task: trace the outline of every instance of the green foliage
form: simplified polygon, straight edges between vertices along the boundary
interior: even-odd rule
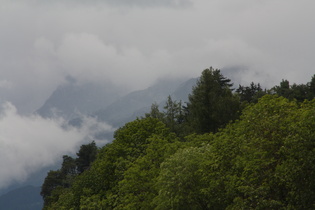
[[[79,152],[77,153],[77,157],[75,161],[76,162],[77,170],[80,174],[81,173],[89,168],[91,163],[96,159],[96,154],[97,156],[98,149],[94,141],[89,144],[85,145],[81,145]]]
[[[44,200],[44,204],[45,206],[50,204],[52,202],[50,196],[52,195],[52,191],[56,189],[57,187],[62,185],[61,174],[59,170],[57,171],[51,171],[53,170],[49,171],[42,186],[41,193],[40,193]]]
[[[156,210],[157,209],[206,209],[210,201],[206,196],[203,190],[204,187],[207,183],[202,179],[203,175],[201,167],[201,164],[205,161],[204,157],[204,148],[192,148],[180,150],[170,158],[165,161],[161,166],[161,171],[156,184],[158,186],[159,192],[158,196],[154,200],[157,206]]]
[[[237,94],[239,95],[241,103],[242,102],[253,103],[257,103],[259,98],[266,94],[266,90],[265,92],[261,87],[259,83],[258,84],[254,84],[253,82],[249,85],[251,86],[245,86],[239,85],[239,87],[236,91]]]
[[[232,85],[229,79],[225,78],[218,69],[213,69],[211,66],[209,69],[205,69],[202,74],[195,87],[193,88],[192,93],[189,97],[189,102],[187,105],[188,116],[187,117],[189,123],[195,132],[200,133],[213,132],[217,132],[219,128],[223,127],[232,120],[234,120],[237,118],[240,105],[238,97],[232,94],[232,90],[230,88]]]
[[[166,103],[164,107],[164,116],[165,116],[162,121],[165,123],[168,128],[170,128],[170,131],[175,133],[179,135],[182,133],[183,133],[183,125],[185,116],[184,115],[184,111],[182,106],[182,102],[173,101],[171,97],[172,96],[168,96]]]
[[[94,141],[91,143],[86,145],[82,145],[78,153],[77,152],[78,157],[75,159],[67,155],[63,155],[63,160],[61,168],[59,170],[53,171],[48,172],[47,177],[46,177],[42,186],[41,194],[44,200],[44,209],[50,209],[48,208],[57,209],[62,209],[61,207],[59,208],[52,207],[56,205],[57,201],[60,203],[61,201],[61,197],[65,197],[65,195],[68,195],[68,188],[72,187],[73,182],[78,174],[81,173],[87,169],[96,157],[97,152],[97,148]],[[69,203],[69,199],[65,200]]]
[[[48,205],[46,205],[45,204],[44,209],[51,210],[59,209],[62,210],[73,210],[72,205],[73,194],[69,188],[63,188],[59,186],[59,187],[54,190],[53,193],[52,197],[54,198],[52,202]]]
[[[158,119],[162,121],[164,119],[164,115],[161,111],[160,113],[159,107],[157,103],[153,103],[151,106],[151,108],[150,113],[146,113],[145,116],[145,117],[149,117]]]
[[[64,155],[63,157],[63,161],[60,171],[63,176],[72,176],[77,174],[76,168],[77,168],[76,160],[73,158],[67,155]]]
[[[170,134],[168,137],[162,138],[156,135],[151,137],[150,141],[151,141],[146,150],[145,155],[139,158],[125,171],[123,180],[119,182],[119,204],[116,209],[153,209],[154,205],[151,202],[155,196],[157,196],[158,192],[156,188],[156,179],[159,173],[160,169],[160,164],[168,157],[172,154],[176,152],[177,148],[179,147],[179,143],[174,135]]]
[[[241,181],[238,185],[238,195],[235,199],[234,207],[240,205],[248,208],[271,209],[283,207],[283,202],[282,197],[285,190],[275,178],[275,172],[278,165],[282,163],[283,157],[280,152],[286,138],[292,131],[289,124],[296,120],[294,114],[298,108],[295,102],[290,102],[283,98],[279,98],[267,95],[260,100],[258,104],[249,107],[245,110],[240,122],[235,125],[239,132],[234,134],[234,138],[240,139],[237,141],[241,143],[239,153],[235,160],[236,171],[240,172],[237,176]]]
[[[126,205],[126,200],[134,200],[139,196],[136,191],[130,194],[130,186],[137,186],[140,188],[146,183],[133,179],[135,173],[146,173],[145,171],[141,171],[144,166],[152,162],[147,162],[151,154],[162,158],[164,154],[155,154],[151,151],[162,151],[166,153],[169,149],[162,145],[166,142],[172,142],[176,140],[176,136],[170,133],[164,124],[157,119],[146,117],[148,118],[138,119],[129,123],[116,131],[115,138],[112,143],[107,145],[100,150],[98,157],[93,163],[90,169],[78,176],[72,188],[73,192],[75,198],[73,204],[76,208],[80,207],[82,201],[87,202],[91,196],[94,199],[98,198],[101,206],[106,206],[106,209],[120,208],[122,206]],[[132,185],[132,181],[126,185],[124,179],[135,181]],[[142,192],[144,197],[151,195],[148,190],[146,193]],[[155,161],[159,164],[163,160],[156,157]],[[155,174],[149,170],[148,174]],[[148,179],[144,175],[143,180]],[[160,145],[163,149],[158,149]],[[161,141],[163,143],[157,144]]]
[[[41,194],[44,200],[44,206],[47,206],[55,202],[59,199],[59,195],[62,194],[64,189],[68,188],[72,185],[74,178],[77,174],[76,169],[75,159],[69,156],[65,155],[63,157],[63,161],[61,169],[54,171],[49,171],[42,186]]]
[[[267,95],[260,100],[258,104],[248,107],[244,112],[241,121],[229,127],[226,132],[234,133],[230,129],[237,131],[233,136],[234,141],[239,143],[239,153],[235,158],[234,170],[240,172],[237,175],[239,182],[237,186],[238,196],[234,198],[234,203],[230,207],[237,209],[242,206],[250,209],[278,209],[282,208],[305,209],[309,209],[313,208],[314,194],[314,183],[312,178],[314,171],[313,153],[315,146],[313,141],[314,137],[314,127],[310,126],[314,123],[314,103],[305,103],[300,106],[295,102],[282,98]]]
[[[313,75],[310,82],[308,83],[307,84],[307,85],[309,88],[311,96],[315,97],[315,75]]]
[[[298,85],[294,83],[295,84],[291,85],[290,84],[288,80],[282,80],[282,81],[279,86],[276,86],[271,89],[271,91],[280,96],[282,96],[290,100],[296,100],[300,102],[302,102],[305,100],[310,100],[314,99],[315,95],[315,75],[314,75],[311,80],[311,81],[306,84],[300,84]]]
[[[267,95],[260,99],[258,104],[249,106],[244,110],[241,119],[212,137],[208,135],[208,144],[206,144],[207,136],[197,137],[197,145],[204,145],[198,148],[192,147],[179,151],[161,164],[161,171],[158,178],[159,194],[155,199],[158,209],[286,209],[312,209],[314,204],[314,193],[315,153],[314,131],[315,101],[303,103],[300,107],[296,102],[279,97]],[[194,136],[189,136],[191,143]]]
[[[171,96],[168,96],[166,103],[162,112],[159,109],[157,104],[155,103],[152,104],[150,113],[146,113],[144,117],[150,117],[158,119],[164,123],[170,130],[172,132],[173,132],[182,137],[186,134],[185,129],[185,112],[181,101],[177,102],[172,100]]]

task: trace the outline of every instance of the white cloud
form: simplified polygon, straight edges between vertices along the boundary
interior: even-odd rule
[[[28,178],[33,173],[45,167],[55,164],[63,154],[74,154],[81,144],[90,142],[93,135],[93,133],[106,130],[107,131],[113,129],[108,125],[99,123],[95,120],[90,118],[85,118],[82,128],[79,130],[72,127],[67,129],[60,128],[64,123],[62,119],[44,119],[36,115],[28,116],[20,116],[13,105],[7,102],[3,105],[0,120],[0,166],[2,169],[0,172],[0,189],[5,187],[14,182],[21,182]]]

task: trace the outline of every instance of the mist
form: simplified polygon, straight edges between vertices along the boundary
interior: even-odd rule
[[[3,104],[0,119],[0,166],[2,169],[0,172],[0,189],[4,188],[13,183],[21,183],[26,180],[29,176],[43,168],[48,166],[52,166],[58,162],[62,156],[66,154],[74,156],[80,145],[91,142],[94,134],[100,131],[113,131],[112,127],[104,123],[98,123],[94,118],[84,118],[82,125],[80,129],[72,127],[66,126],[63,119],[44,119],[37,115],[23,116],[19,115],[15,107],[11,103],[7,102]],[[103,144],[107,142],[104,140]]]

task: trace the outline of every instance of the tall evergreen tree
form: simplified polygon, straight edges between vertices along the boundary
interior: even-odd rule
[[[174,132],[178,134],[181,132],[181,126],[183,125],[184,117],[183,109],[181,101],[179,102],[172,100],[171,96],[168,96],[166,103],[164,107],[164,117],[163,122],[169,127],[171,132]]]
[[[160,113],[159,106],[155,101],[151,106],[151,108],[150,112],[145,114],[145,117],[149,117],[158,119],[162,121],[164,119],[164,115],[161,111]]]
[[[272,92],[273,90],[277,95],[282,96],[288,99],[292,100],[294,99],[293,92],[291,88],[290,83],[288,80],[283,80],[281,81],[279,86],[276,86],[272,88]]]
[[[189,95],[189,101],[187,104],[187,119],[190,125],[195,132],[199,133],[212,132],[216,132],[220,128],[227,124],[230,120],[234,120],[237,116],[238,111],[240,106],[239,99],[233,94],[231,89],[232,85],[231,80],[227,78],[222,75],[219,69],[214,69],[212,67],[204,70],[195,87],[193,87],[192,94]]]
[[[307,85],[309,89],[309,99],[313,99],[315,96],[315,73],[312,77],[311,81],[308,83],[307,84]]]
[[[76,172],[76,168],[75,159],[67,155],[64,155],[62,164],[61,169],[54,171],[55,170],[50,170],[47,174],[47,175],[42,186],[40,194],[42,195],[44,202],[44,206],[48,206],[49,205],[53,202],[57,201],[59,197],[59,193],[61,193],[63,189],[71,187],[72,183],[74,179],[77,174]]]
[[[290,85],[289,81],[287,80],[282,80],[282,81],[279,86],[276,86],[271,89],[272,92],[277,95],[282,96],[290,100],[297,100],[298,102],[302,102],[305,100],[310,100],[314,99],[315,95],[315,75],[314,75],[311,80],[311,81],[306,84],[296,84]]]
[[[236,93],[238,93],[241,102],[256,103],[257,103],[259,98],[266,94],[266,90],[265,92],[261,87],[259,83],[257,84],[256,84],[252,82],[250,85],[251,86],[245,86],[239,85],[239,87],[236,91]]]
[[[90,165],[96,158],[97,153],[98,149],[94,141],[89,144],[83,145],[82,144],[79,151],[77,154],[78,157],[75,161],[77,165],[77,171],[80,173],[84,172],[84,171],[90,167]]]

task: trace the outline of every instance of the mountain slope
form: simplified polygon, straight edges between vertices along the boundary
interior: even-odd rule
[[[47,100],[42,107],[37,110],[37,113],[43,117],[54,117],[55,115],[65,117],[63,118],[70,119],[76,117],[78,113],[84,114],[88,114],[107,106],[113,102],[117,99],[122,96],[123,92],[120,88],[113,85],[107,84],[101,84],[103,85],[89,83],[83,84],[77,84],[73,82],[72,83],[68,83],[58,87]]]
[[[11,191],[1,196],[0,197],[0,209],[7,210],[38,210],[42,209],[43,205],[43,200],[41,196],[40,195],[41,187],[27,186],[25,187],[19,188]]]
[[[126,123],[144,115],[145,113],[149,112],[152,104],[155,103],[159,104],[162,109],[168,96],[171,95],[173,100],[182,101],[184,103],[188,101],[188,96],[191,92],[192,88],[196,83],[197,79],[193,78],[183,82],[183,79],[166,79],[157,81],[154,85],[145,89],[131,92],[123,96],[123,92],[121,88],[106,84],[102,85],[92,84],[77,84],[74,82],[70,82],[62,86],[58,87],[48,99],[42,107],[38,109],[37,113],[44,117],[62,117],[68,120],[72,126],[80,126],[81,119],[80,114],[89,115],[95,117],[99,120],[107,123],[115,127],[119,127]],[[112,133],[101,133],[96,139],[112,138]]]
[[[187,101],[188,95],[191,91],[192,86],[195,84],[195,79],[190,79],[190,80],[183,82],[180,80],[168,80],[160,81],[154,85],[146,89],[132,92],[123,97],[120,98],[110,105],[109,106],[94,113],[93,116],[96,116],[99,120],[108,122],[115,126],[120,126],[129,121],[133,120],[137,117],[142,117],[145,113],[150,111],[150,108],[153,103],[161,104],[161,107],[164,106],[166,99],[170,95],[176,100]]]
[[[188,102],[188,97],[192,90],[193,86],[195,86],[197,81],[197,78],[191,78],[185,82],[181,83],[181,85],[177,87],[177,88],[171,95],[172,99],[175,100],[180,101],[180,99],[183,103]]]

